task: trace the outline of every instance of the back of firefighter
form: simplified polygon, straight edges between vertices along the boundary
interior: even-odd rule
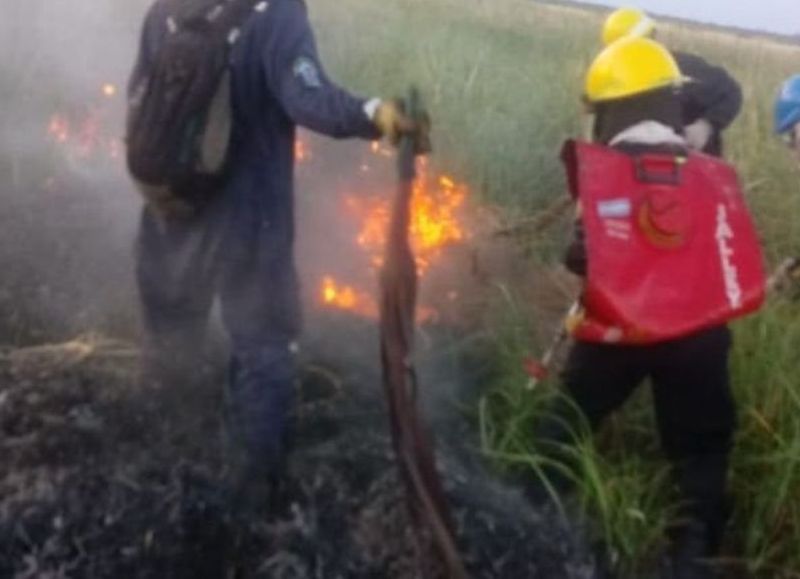
[[[231,347],[228,400],[228,422],[245,452],[233,478],[237,491],[247,496],[266,498],[283,473],[295,378],[294,345],[300,330],[299,290],[293,251],[295,232],[293,192],[294,143],[297,124],[333,137],[394,138],[401,132],[411,130],[409,122],[392,101],[358,98],[334,84],[322,68],[303,0],[271,0],[256,6],[233,49],[231,67],[234,128],[229,173],[223,188],[211,202],[189,218],[172,217],[151,201],[143,211],[138,241],[137,274],[147,341],[147,375],[171,387],[198,374],[203,363],[203,341],[212,301],[218,296]],[[138,59],[130,83],[132,87],[149,74],[157,51],[169,29],[174,2],[157,0],[146,16]]]
[[[781,87],[775,102],[774,114],[775,132],[784,139],[787,145],[794,153],[800,164],[800,75],[795,75],[786,80]]]
[[[723,68],[711,64],[698,55],[677,51],[671,52],[683,75],[691,80],[684,87],[680,94],[682,132],[690,148],[715,156],[722,156],[723,152],[722,132],[737,118],[742,106],[742,90],[737,81]],[[621,8],[612,12],[607,18],[603,26],[602,39],[606,46],[619,39],[630,36],[641,37],[656,37],[656,22],[642,11],[634,8]]]
[[[608,416],[622,407],[640,385],[648,379],[652,382],[656,419],[662,447],[671,464],[683,501],[682,522],[671,531],[672,547],[665,558],[664,577],[711,577],[702,559],[717,554],[730,509],[726,486],[729,458],[736,421],[734,402],[729,384],[728,359],[732,336],[724,324],[678,338],[646,345],[582,341],[578,336],[569,353],[563,377],[565,394],[546,415],[537,436],[543,452],[564,461],[563,444],[571,445],[575,432],[583,418],[594,431]],[[683,130],[682,108],[677,86],[683,81],[677,65],[667,50],[650,39],[632,38],[610,45],[588,70],[585,99],[595,116],[594,141],[631,156],[654,153],[683,158],[691,151]],[[566,267],[581,277],[587,275],[587,255],[582,227],[578,224],[576,237],[567,254]],[[556,485],[567,484],[565,480],[552,480]]]

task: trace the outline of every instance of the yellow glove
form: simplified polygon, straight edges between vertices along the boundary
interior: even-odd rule
[[[421,132],[425,128],[420,126],[405,114],[398,102],[393,100],[381,100],[372,116],[372,121],[381,134],[383,136],[393,144],[397,145],[401,137],[405,135],[413,135]]]

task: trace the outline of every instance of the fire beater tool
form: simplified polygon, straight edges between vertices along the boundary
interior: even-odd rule
[[[415,136],[406,136],[401,140],[398,158],[398,188],[393,207],[386,248],[385,263],[380,276],[380,341],[383,383],[388,402],[393,443],[402,479],[407,491],[408,504],[415,530],[420,554],[424,557],[435,555],[448,578],[461,579],[467,576],[456,545],[453,521],[440,477],[436,469],[432,438],[417,408],[417,380],[412,360],[417,284],[416,262],[409,242],[410,207],[416,170],[414,158],[430,149],[426,131],[419,131]],[[427,117],[421,105],[418,93],[413,87],[405,104],[406,113],[421,126],[427,126]]]
[[[527,385],[527,389],[532,390],[540,383],[547,379],[554,359],[569,336],[567,328],[567,320],[580,305],[578,300],[575,300],[567,312],[562,318],[556,331],[548,347],[539,359],[531,357],[525,358],[523,362],[524,368],[529,377]]]

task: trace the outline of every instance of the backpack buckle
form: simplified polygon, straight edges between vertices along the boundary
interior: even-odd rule
[[[643,154],[635,157],[635,171],[636,177],[639,182],[650,184],[670,185],[677,186],[681,184],[681,166],[686,160],[682,157],[670,155]]]

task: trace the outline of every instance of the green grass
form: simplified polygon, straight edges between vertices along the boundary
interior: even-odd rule
[[[471,184],[476,200],[501,207],[511,219],[527,216],[565,191],[557,154],[562,140],[584,131],[579,100],[582,73],[597,48],[601,15],[518,0],[459,2],[451,0],[311,0],[310,8],[326,63],[339,81],[369,95],[401,95],[412,81],[422,88],[434,120],[435,164]],[[729,540],[753,575],[774,578],[800,577],[800,337],[800,307],[783,298],[773,300],[761,313],[735,325],[736,341],[732,357],[732,376],[739,405],[740,427],[733,459],[732,486],[738,502]],[[797,71],[800,49],[765,40],[739,38],[716,32],[687,31],[665,25],[661,37],[673,47],[694,51],[729,69],[742,82],[747,100],[744,111],[727,135],[728,156],[739,169],[771,263],[800,250],[800,172],[771,131],[772,99],[781,80]],[[674,495],[660,454],[647,395],[645,391],[603,430],[595,444],[581,444],[575,474],[581,481],[578,499],[594,518],[624,576],[635,577],[662,546],[662,531],[674,513]],[[492,361],[487,371],[492,378],[477,412],[484,447],[501,467],[516,463],[534,471],[541,466],[530,435],[546,401],[555,394],[556,384],[546,384],[533,393],[526,390],[519,360],[529,352],[532,329],[539,321],[516,287],[499,290],[483,353]],[[551,268],[553,251],[530,250],[540,262],[531,266]],[[557,230],[545,244],[556,247],[566,233]]]

